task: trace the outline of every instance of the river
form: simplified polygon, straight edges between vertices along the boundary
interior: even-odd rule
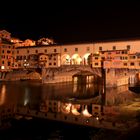
[[[101,85],[99,84],[92,83],[78,84],[74,84],[70,83],[49,85],[40,83],[41,82],[29,81],[18,81],[14,82],[1,82],[0,85],[0,106],[15,104],[21,106],[30,105],[31,108],[38,109],[40,105],[41,102],[48,99],[52,99],[61,100],[65,98],[79,98],[77,99],[93,98],[98,96],[101,90]],[[92,136],[96,134],[99,129],[96,129],[64,124],[63,123],[44,120],[43,120],[34,119],[30,121],[28,120],[17,121],[10,129],[3,131],[0,132],[0,139],[3,140],[24,140],[28,139],[33,140],[43,140],[47,139],[52,140],[57,139],[78,139],[82,140],[83,139],[85,140],[92,139]],[[115,88],[111,88],[107,89],[107,93],[116,93],[116,94],[120,92],[128,91],[128,87],[127,86],[123,86],[121,87]]]

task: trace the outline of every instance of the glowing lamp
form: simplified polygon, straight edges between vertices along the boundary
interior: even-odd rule
[[[5,66],[1,66],[1,69],[5,69]]]

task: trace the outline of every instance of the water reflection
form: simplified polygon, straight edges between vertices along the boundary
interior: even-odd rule
[[[24,105],[28,105],[37,106],[42,100],[53,99],[57,100],[61,100],[65,98],[89,98],[93,97],[98,94],[99,89],[99,85],[95,84],[90,84],[92,83],[86,84],[74,84],[70,83],[50,85],[42,84],[38,82],[21,81],[19,82],[5,82],[0,84],[0,88],[1,94],[0,93],[1,104],[5,103],[6,104],[11,104],[11,103],[15,104]]]
[[[5,103],[6,93],[6,85],[5,84],[1,86],[0,91],[0,106],[4,104]]]
[[[16,104],[21,105],[23,106],[28,105],[34,108],[38,107],[40,103],[46,100],[62,100],[71,98],[82,99],[96,98],[99,94],[101,87],[99,84],[91,83],[79,84],[81,83],[74,84],[70,83],[49,85],[40,83],[38,82],[21,81],[19,82],[6,82],[0,83],[0,105],[9,104]],[[114,88],[107,88],[106,95],[107,93],[106,99],[107,97],[107,102],[114,102],[114,100],[117,100],[118,96],[118,94],[121,99],[125,100],[126,96],[124,96],[124,98],[121,97],[124,95],[127,95],[126,92],[130,94],[130,99],[133,95],[129,92],[128,87],[129,86],[120,86],[122,87]],[[119,94],[119,93],[123,93],[124,94]]]
[[[29,91],[29,90],[30,89],[26,88],[25,89],[24,102],[24,106],[25,106],[29,103],[30,97],[29,93],[30,95]]]

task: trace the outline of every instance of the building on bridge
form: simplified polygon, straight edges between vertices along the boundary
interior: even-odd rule
[[[108,46],[107,47],[107,42],[95,43],[72,44],[57,45],[57,44],[53,45],[41,46],[31,46],[24,48],[26,47],[19,47],[15,49],[15,55],[16,61],[18,64],[19,68],[22,68],[26,66],[25,62],[28,63],[28,67],[31,68],[36,67],[40,67],[44,66],[46,68],[54,67],[58,67],[62,65],[89,65],[96,68],[101,66],[101,60],[105,60],[105,67],[110,68],[130,68],[135,69],[140,68],[140,58],[139,54],[140,50],[138,50],[138,44],[140,44],[140,41],[136,40],[138,41],[133,41],[131,42],[132,46],[131,48],[131,45],[127,45],[128,41],[124,42],[112,42],[115,44],[111,47],[112,43],[108,42]],[[31,55],[39,59],[33,60],[35,59],[31,60]],[[34,65],[33,61],[35,61],[37,65]]]
[[[139,56],[140,48],[140,39],[123,40],[105,41],[95,42],[71,44],[53,44],[41,45],[36,44],[30,40],[26,41],[27,43],[20,41],[15,40],[10,37],[11,34],[4,30],[0,32],[0,36],[1,40],[5,40],[3,39],[9,40],[9,44],[3,41],[1,41],[0,48],[0,57],[3,59],[0,59],[0,64],[1,68],[0,69],[1,71],[5,71],[14,69],[27,68],[36,68],[40,67],[50,68],[59,67],[63,65],[89,65],[94,68],[102,67],[101,66],[101,60],[105,60],[105,65],[103,65],[107,68],[120,68],[139,69],[140,65],[140,54]],[[24,44],[23,46],[20,44]]]

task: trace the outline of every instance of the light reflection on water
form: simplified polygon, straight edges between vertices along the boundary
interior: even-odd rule
[[[6,88],[5,84],[3,84],[0,89],[0,106],[4,104],[5,103],[6,93]]]
[[[26,105],[30,104],[32,106],[38,106],[43,100],[52,99],[60,100],[66,98],[90,98],[98,95],[99,91],[99,85],[95,84],[87,83],[89,84],[78,84],[78,85],[70,83],[56,84],[52,85],[42,84],[38,82],[24,81],[17,82],[17,81],[15,82],[6,82],[0,83],[0,104],[11,104]]]
[[[48,85],[46,84],[42,84],[38,82],[25,81],[22,81],[18,82],[6,82],[0,83],[0,105],[9,104],[17,104],[22,106],[29,105],[35,108],[38,108],[41,102],[45,101],[46,100],[52,100],[50,99],[57,100],[63,100],[69,98],[73,98],[84,99],[93,98],[99,95],[99,94],[101,90],[101,85],[93,83],[83,84],[76,84],[68,83]],[[110,88],[106,90],[107,96],[105,97],[110,98],[113,94],[114,96],[118,93],[124,92],[124,91],[128,92],[128,86],[121,86],[117,88]]]
[[[82,84],[78,85],[68,84],[63,84],[47,85],[36,82],[33,82],[23,81],[21,82],[6,82],[0,83],[0,106],[6,104],[7,104],[30,105],[34,107],[38,107],[38,106],[43,100],[52,99],[57,99],[70,98],[74,97],[77,98],[90,98],[95,96],[98,95],[101,86],[96,84]],[[82,135],[83,139],[92,139],[92,138],[96,133],[97,129],[90,129],[78,127],[65,125],[61,123],[57,122],[48,122],[44,123],[44,120],[33,120],[29,122],[29,121],[25,122],[23,119],[23,122],[19,123],[18,127],[17,127],[10,131],[12,131],[11,135],[7,134],[7,132],[4,133],[4,137],[8,137],[9,140],[11,137],[16,137],[15,139],[19,140],[30,139],[34,136],[34,138],[39,139],[37,138],[48,139],[53,139],[55,135],[58,139],[61,135],[66,139],[70,138],[71,139],[75,139],[73,138],[79,139],[79,135]],[[115,94],[123,92],[128,91],[128,86],[120,86],[122,87],[114,88],[107,88],[107,94]],[[34,130],[32,135],[30,130]],[[57,133],[59,129],[60,134],[57,134]],[[19,133],[19,135],[16,134]],[[24,137],[24,139],[21,138]]]

